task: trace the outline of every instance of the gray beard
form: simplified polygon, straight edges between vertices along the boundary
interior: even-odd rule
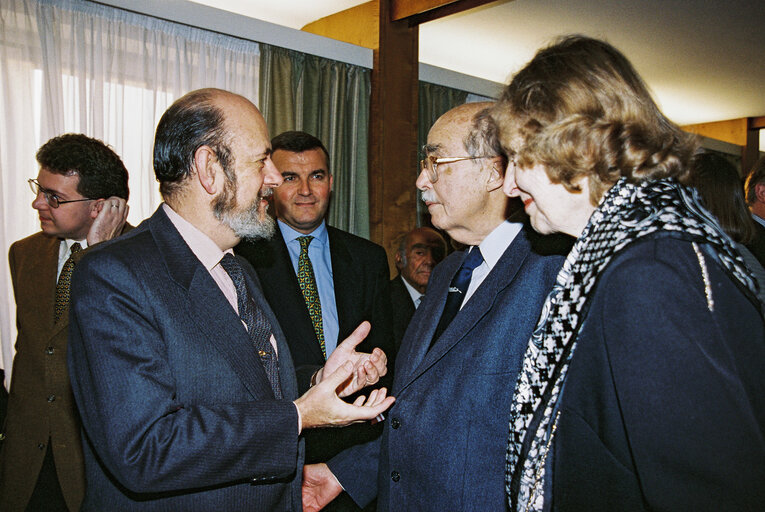
[[[261,220],[258,205],[260,198],[254,205],[245,211],[235,212],[230,210],[221,213],[220,215],[216,213],[216,218],[231,229],[240,239],[254,241],[260,239],[267,239],[272,237],[275,232],[275,223],[273,218],[269,215],[265,214]]]
[[[275,232],[275,220],[267,214],[267,207],[262,218],[260,216],[259,206],[261,198],[269,196],[272,190],[267,188],[265,194],[259,194],[251,206],[242,211],[235,211],[235,202],[236,187],[227,182],[223,195],[213,202],[212,209],[215,218],[232,230],[238,238],[252,241],[271,238]]]

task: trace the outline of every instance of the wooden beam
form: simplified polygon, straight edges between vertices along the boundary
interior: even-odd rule
[[[758,117],[752,117],[748,118],[749,120],[749,130],[758,130],[765,129],[765,116],[760,116]]]
[[[407,20],[411,26],[413,26],[445,17],[488,4],[497,2],[499,0],[392,0],[392,21]]]
[[[412,176],[417,167],[418,70],[418,27],[412,27],[405,21],[392,22],[390,16],[391,0],[381,0],[379,4],[379,44],[373,55],[372,87],[370,113],[369,171],[370,238],[384,247],[388,255],[390,267],[393,275],[396,237],[414,228],[416,224],[416,210],[417,192]]]
[[[748,123],[747,118],[739,118],[730,120],[682,126],[681,128],[686,131],[714,139],[719,140],[740,146],[745,146],[747,142]]]
[[[319,19],[304,26],[301,30],[356,45],[372,49],[378,48],[379,42],[379,0],[373,0]]]
[[[391,8],[391,20],[396,21],[440,7],[455,3],[459,0],[393,0]]]

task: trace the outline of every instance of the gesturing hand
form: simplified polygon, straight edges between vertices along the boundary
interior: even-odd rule
[[[338,390],[338,396],[345,397],[355,393],[364,387],[378,382],[380,378],[387,373],[387,357],[381,349],[375,348],[371,354],[358,352],[354,349],[367,337],[371,327],[369,322],[364,321],[331,353],[324,366],[317,374],[316,381],[320,382],[324,375],[331,374],[348,361],[353,365],[352,377],[342,382]]]
[[[304,512],[316,512],[320,510],[335,498],[342,492],[342,488],[326,464],[320,464],[306,465],[303,469],[302,500]]]
[[[387,390],[383,388],[372,390],[367,398],[361,395],[351,404],[345,402],[338,397],[337,390],[343,382],[348,381],[353,373],[353,367],[350,362],[346,362],[321,382],[309,390],[294,402],[298,409],[303,429],[308,428],[328,426],[344,426],[350,424],[373,419],[389,408],[396,400],[392,397],[387,397]]]

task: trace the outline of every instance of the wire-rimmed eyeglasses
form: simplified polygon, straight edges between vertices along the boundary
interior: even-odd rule
[[[95,199],[88,198],[69,200],[61,200],[56,194],[56,193],[41,186],[36,179],[27,179],[28,183],[33,193],[37,196],[42,193],[47,204],[52,208],[58,208],[61,204],[94,200]]]
[[[460,161],[481,159],[486,158],[492,158],[492,156],[474,156],[452,157],[437,157],[430,155],[420,161],[420,168],[427,171],[428,179],[434,184],[438,179],[438,170],[437,172],[438,165],[443,164],[455,163]]]

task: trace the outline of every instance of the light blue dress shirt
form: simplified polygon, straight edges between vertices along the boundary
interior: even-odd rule
[[[330,249],[326,226],[323,221],[310,235],[314,237],[309,246],[308,253],[312,265],[321,304],[323,328],[324,332],[326,354],[328,357],[338,344],[339,326],[334,288]],[[305,235],[293,229],[281,221],[277,221],[278,225],[286,244],[294,270],[297,276],[300,244],[297,238]]]

